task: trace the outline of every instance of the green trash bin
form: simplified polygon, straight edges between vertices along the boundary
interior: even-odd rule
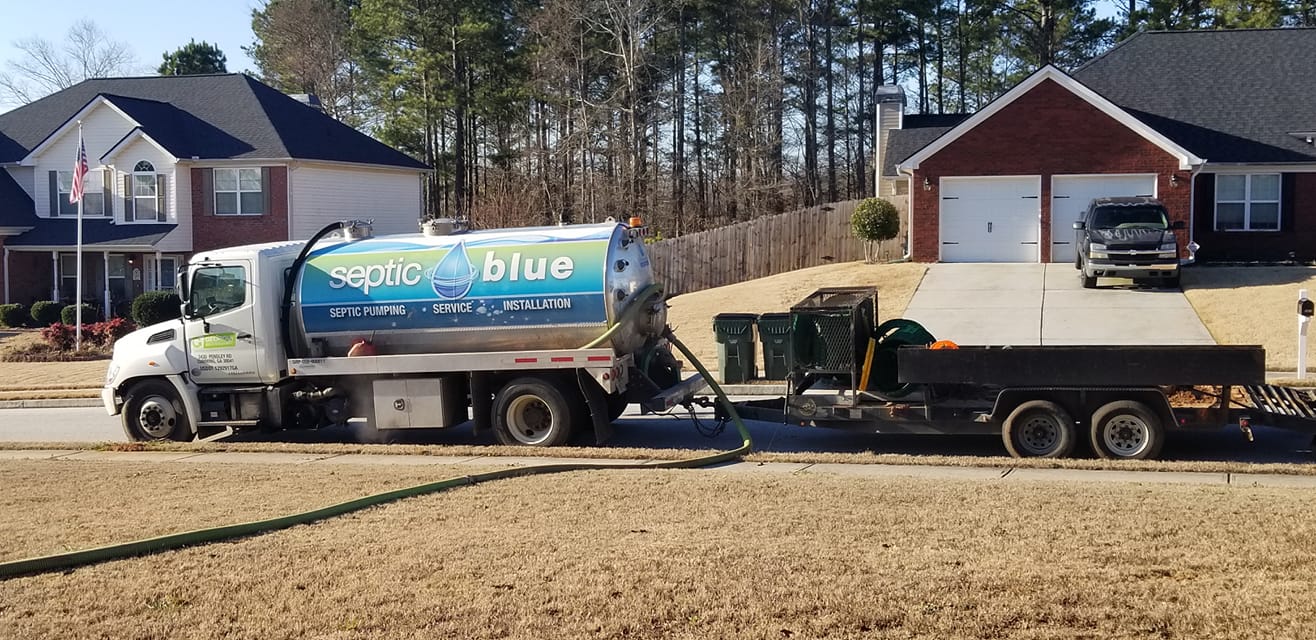
[[[756,367],[755,342],[753,328],[757,318],[756,314],[729,313],[716,315],[713,322],[716,340],[718,344],[718,359],[720,375],[723,383],[741,383],[755,378],[757,374]]]
[[[764,364],[764,378],[770,380],[785,380],[791,369],[793,356],[792,351],[791,314],[787,312],[760,314],[757,321],[759,339],[762,345]]]

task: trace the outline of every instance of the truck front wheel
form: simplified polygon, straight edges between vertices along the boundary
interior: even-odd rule
[[[556,386],[547,381],[536,378],[519,378],[508,383],[495,394],[492,409],[492,428],[499,442],[506,445],[541,446],[556,446],[566,443],[571,436],[574,417],[568,400]]]
[[[1004,422],[1002,433],[1003,442],[1010,455],[1017,458],[1032,457],[1057,458],[1069,456],[1075,448],[1077,437],[1075,422],[1064,408],[1054,402],[1039,400],[1033,400],[1021,404],[1013,410]]]
[[[132,441],[160,441],[164,440],[191,441],[193,436],[185,411],[173,385],[164,380],[145,380],[135,384],[128,389],[122,417],[126,435]]]
[[[1103,459],[1141,460],[1155,458],[1159,453],[1164,441],[1164,432],[1161,420],[1144,404],[1134,401],[1115,401],[1102,406],[1092,415],[1090,436],[1093,450]]]

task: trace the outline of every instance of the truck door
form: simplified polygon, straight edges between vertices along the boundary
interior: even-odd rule
[[[229,384],[259,382],[257,343],[253,335],[255,294],[250,278],[252,272],[250,261],[234,260],[219,264],[208,264],[197,267],[191,273],[185,325],[190,373],[197,384]]]

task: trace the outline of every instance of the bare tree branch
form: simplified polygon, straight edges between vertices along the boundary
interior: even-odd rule
[[[0,72],[0,102],[23,104],[71,86],[89,78],[109,77],[133,73],[136,59],[127,42],[113,40],[92,21],[84,19],[74,23],[67,32],[62,47],[42,38],[34,37],[16,41],[13,46],[23,53],[19,59],[7,61],[5,71]]]

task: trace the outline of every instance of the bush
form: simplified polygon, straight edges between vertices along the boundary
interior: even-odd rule
[[[99,312],[98,308],[90,304],[82,303],[82,320],[84,326],[99,321]],[[68,305],[63,308],[60,313],[60,320],[63,324],[74,325],[76,324],[77,305]]]
[[[58,322],[56,322],[41,330],[42,339],[57,350],[64,351],[70,350],[74,348],[76,335],[74,326]]]
[[[48,327],[60,321],[61,317],[60,313],[63,307],[63,304],[53,301],[38,301],[32,305],[30,312],[30,316],[35,323],[35,327]]]
[[[88,338],[95,345],[107,347],[111,346],[120,338],[136,329],[135,325],[127,319],[116,317],[106,321],[94,323],[84,327],[84,337]]]
[[[162,291],[144,292],[133,301],[131,311],[132,319],[140,326],[147,326],[181,317],[181,301],[177,295],[171,292]]]
[[[18,328],[24,326],[29,319],[28,310],[25,305],[18,303],[0,305],[0,326],[11,328]]]
[[[899,231],[900,225],[898,212],[893,204],[881,198],[871,198],[860,201],[851,219],[853,235],[866,243],[865,248],[866,260],[871,263],[877,258],[874,243],[880,243],[894,238]]]

